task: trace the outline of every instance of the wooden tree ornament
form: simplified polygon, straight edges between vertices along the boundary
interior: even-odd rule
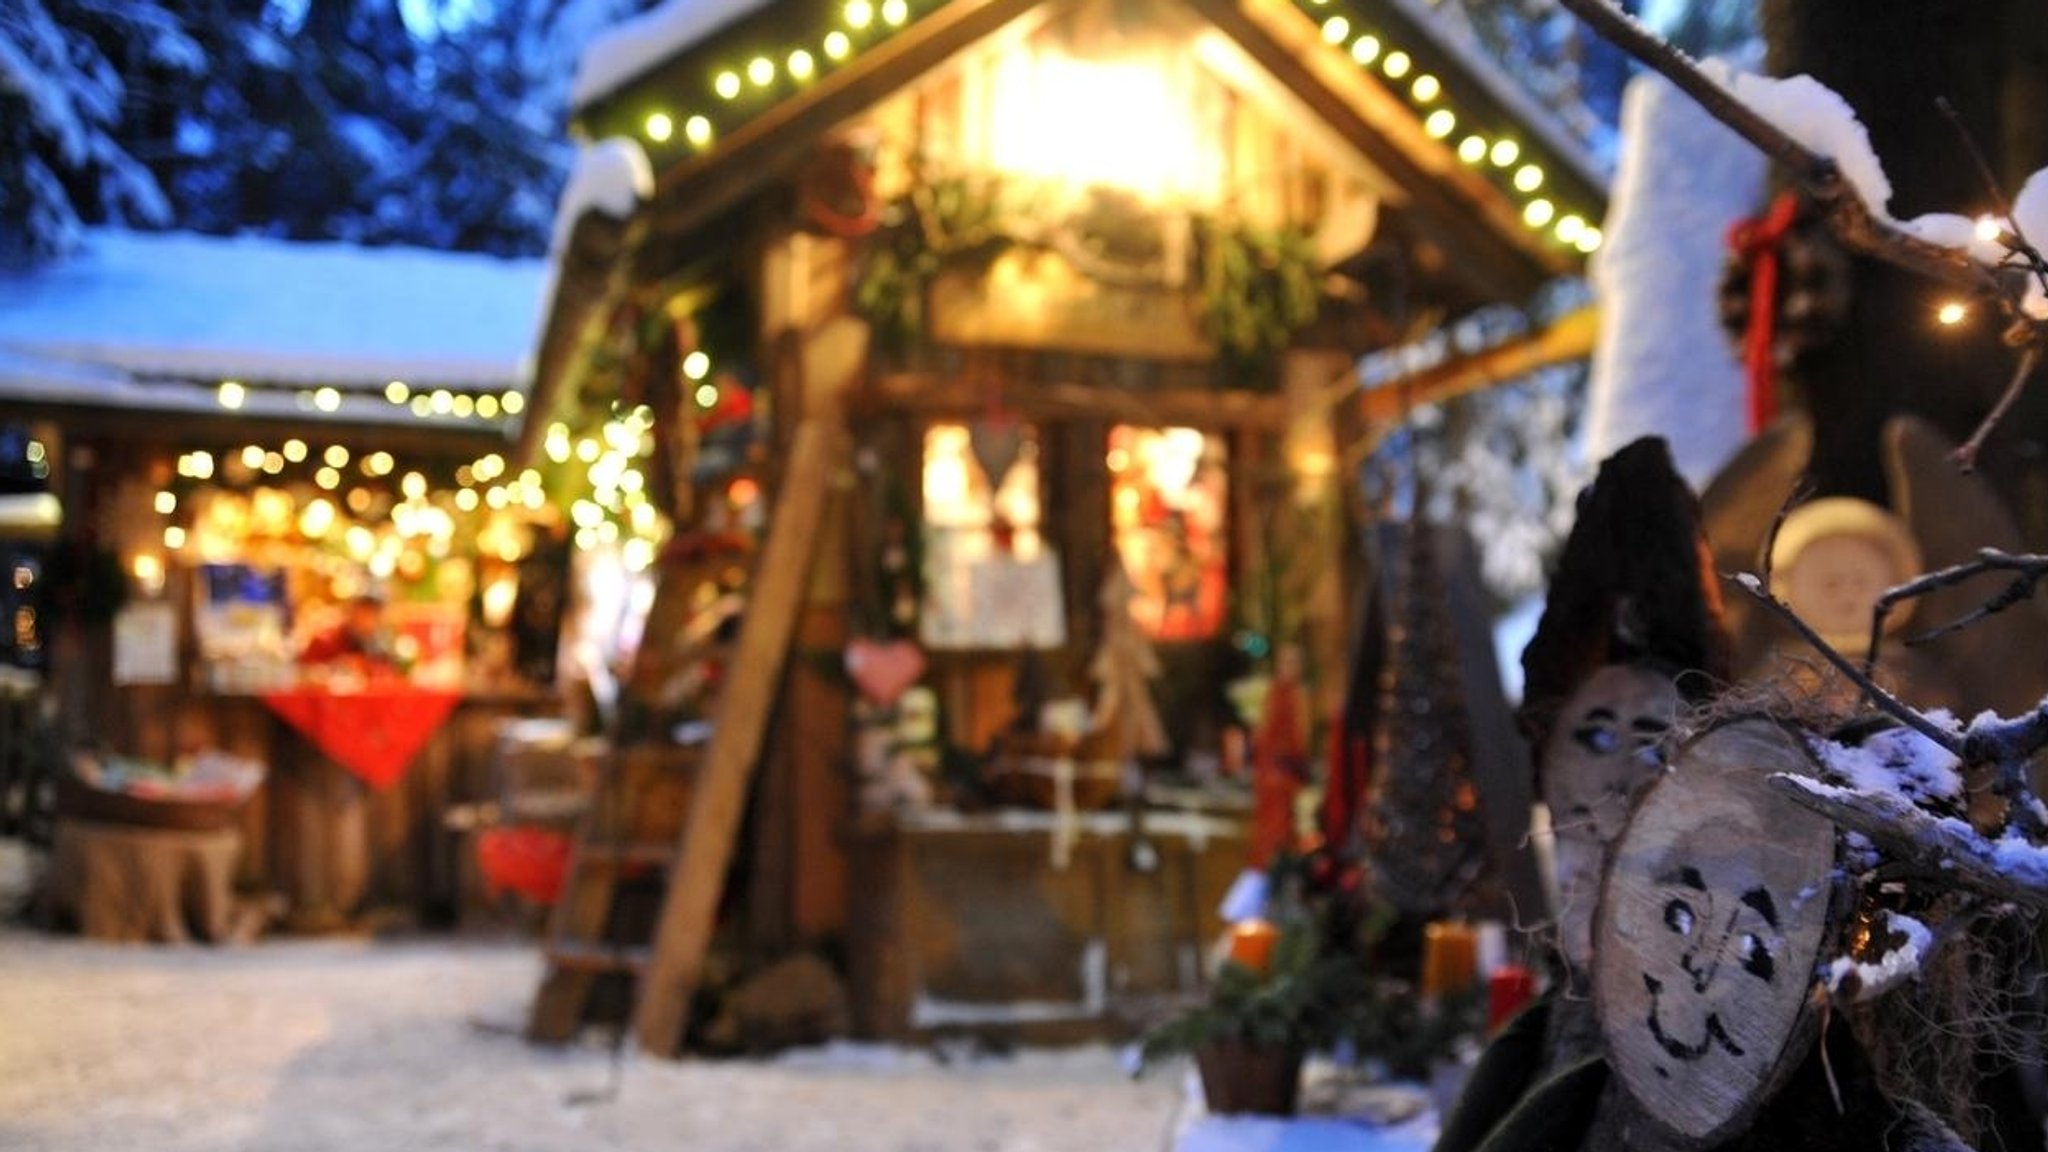
[[[1593,993],[1611,1064],[1632,1102],[1685,1147],[1708,1147],[1743,1131],[1780,1084],[1807,1057],[1817,1022],[1810,994],[1817,963],[1836,939],[1835,829],[1826,819],[1779,797],[1765,782],[1773,774],[1812,775],[1814,768],[1798,735],[1773,720],[1754,718],[1725,723],[1692,740],[1677,753],[1671,772],[1646,795],[1615,848],[1598,917]]]

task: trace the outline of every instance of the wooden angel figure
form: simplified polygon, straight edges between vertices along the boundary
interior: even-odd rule
[[[1103,612],[1102,636],[1088,672],[1099,685],[1090,735],[1106,740],[1119,762],[1166,754],[1171,748],[1149,686],[1162,670],[1156,654],[1129,611],[1135,592],[1121,563],[1111,563],[1098,599]]]

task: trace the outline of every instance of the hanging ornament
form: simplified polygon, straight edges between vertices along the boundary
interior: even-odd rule
[[[850,677],[865,698],[884,708],[892,707],[904,693],[921,678],[926,668],[926,659],[919,646],[908,640],[881,641],[858,637],[847,645],[844,663]]]

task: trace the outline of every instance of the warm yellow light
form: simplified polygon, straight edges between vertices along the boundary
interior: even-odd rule
[[[494,486],[485,493],[485,502],[488,507],[494,510],[502,509],[508,504],[508,491],[502,486]]]
[[[428,489],[428,482],[422,473],[414,471],[406,473],[401,482],[401,490],[406,497],[411,500],[419,500],[424,498]]]
[[[439,415],[447,415],[452,414],[454,406],[452,393],[445,389],[436,389],[430,396],[430,404],[432,412]]]
[[[192,477],[198,479],[207,479],[211,478],[215,470],[214,458],[211,453],[203,451],[195,451],[190,455],[191,473]]]
[[[1516,171],[1513,178],[1513,184],[1516,189],[1523,192],[1532,192],[1541,186],[1544,180],[1544,173],[1538,165],[1530,164],[1523,166]]]
[[[187,530],[180,526],[173,525],[165,528],[163,535],[164,546],[168,550],[175,552],[183,549],[187,541]]]
[[[1217,204],[1225,182],[1223,153],[1193,111],[1189,71],[1164,54],[1079,58],[1050,48],[1037,52],[1006,53],[998,60],[992,81],[989,141],[991,166],[1003,173],[1074,190],[1097,186],[1119,189],[1146,203]]]
[[[261,467],[265,473],[275,475],[282,472],[285,464],[285,459],[281,453],[273,451],[265,453]]]
[[[714,385],[706,383],[699,386],[695,391],[694,396],[698,405],[707,410],[715,407],[719,398],[719,389]]]
[[[503,412],[508,415],[517,415],[523,411],[525,403],[525,394],[515,391],[508,391],[500,395],[500,406]]]
[[[789,55],[786,67],[792,78],[801,81],[811,79],[815,74],[816,67],[815,60],[807,50],[799,49]]]
[[[151,594],[161,591],[165,581],[165,570],[163,560],[153,553],[140,553],[135,556],[131,565],[131,570],[138,584]]]
[[[684,127],[686,139],[695,147],[702,148],[709,145],[713,138],[713,127],[709,119],[702,115],[692,115],[685,123]]]
[[[1383,72],[1390,78],[1398,80],[1404,77],[1412,68],[1412,59],[1404,52],[1396,51],[1389,54],[1385,59],[1382,65]]]
[[[456,394],[452,402],[454,415],[459,418],[467,419],[475,413],[476,407],[475,399],[467,394]]]
[[[404,381],[394,380],[387,383],[384,394],[389,402],[393,404],[404,404],[410,395],[410,388]]]
[[[730,71],[725,71],[718,74],[714,80],[714,90],[719,97],[729,100],[736,98],[741,90],[741,79],[737,73]]]
[[[1576,242],[1585,229],[1586,224],[1583,218],[1575,214],[1563,216],[1557,223],[1554,233],[1561,242],[1569,244]]]
[[[1539,198],[1529,202],[1524,208],[1523,215],[1525,222],[1532,227],[1543,227],[1551,221],[1555,214],[1555,207],[1550,200]]]
[[[572,448],[569,440],[565,434],[558,439],[552,435],[545,441],[544,450],[551,461],[557,464],[562,464],[567,462],[571,454]]]
[[[321,489],[332,490],[337,489],[341,481],[340,471],[333,467],[323,467],[315,474],[315,482]]]
[[[282,446],[282,455],[288,461],[295,464],[304,462],[308,454],[308,445],[302,440],[294,438],[286,441]]]
[[[2003,227],[1997,219],[1988,215],[1977,218],[1975,225],[1975,235],[1977,239],[1986,242],[1995,242],[1999,240],[2004,231]]]
[[[1322,34],[1325,41],[1333,45],[1341,44],[1350,36],[1351,26],[1349,20],[1343,16],[1333,16],[1322,24]]]
[[[884,21],[891,26],[900,26],[907,22],[909,14],[907,0],[884,0],[881,10]]]
[[[849,0],[843,10],[844,20],[849,27],[856,29],[865,29],[871,24],[874,16],[874,9],[869,0]]]
[[[703,380],[710,370],[710,359],[702,350],[689,352],[683,360],[682,369],[686,377],[692,380]]]
[[[261,469],[266,451],[258,445],[249,445],[244,447],[240,455],[241,462],[244,467],[251,470]]]
[[[596,462],[601,452],[601,446],[596,439],[586,438],[576,444],[576,455],[579,461],[587,464]]]
[[[477,509],[479,502],[478,494],[474,489],[464,488],[457,491],[454,498],[454,502],[459,511],[471,512]]]
[[[545,503],[545,493],[537,486],[525,488],[522,497],[522,502],[528,509],[539,510]]]
[[[382,476],[390,473],[395,466],[395,459],[389,452],[377,451],[364,460],[364,469],[367,474],[373,476]]]
[[[339,391],[332,387],[322,387],[314,392],[314,401],[315,407],[324,412],[333,412],[339,409],[341,402],[341,397]]]
[[[1604,238],[1600,228],[1587,226],[1574,243],[1580,252],[1590,254],[1596,251],[1601,245]]]
[[[238,409],[243,406],[246,396],[246,391],[243,385],[236,381],[228,380],[221,383],[217,390],[217,401],[224,409]]]
[[[849,37],[843,32],[836,30],[827,34],[823,42],[824,53],[830,59],[837,61],[846,59],[850,55],[852,45]]]
[[[302,534],[310,538],[318,539],[325,537],[332,527],[336,518],[336,507],[326,498],[317,497],[307,503],[301,511],[298,524]]]
[[[653,142],[664,143],[671,139],[674,129],[674,121],[666,112],[656,112],[647,116],[644,127],[646,136]]]
[[[476,463],[475,471],[480,478],[487,481],[493,479],[504,471],[506,465],[503,457],[496,453],[491,453],[479,459]]]
[[[1487,150],[1487,143],[1482,137],[1475,135],[1464,137],[1458,147],[1458,155],[1460,160],[1468,164],[1475,164],[1479,162],[1485,157]]]
[[[622,560],[629,571],[638,572],[644,571],[651,566],[655,558],[655,549],[652,542],[643,538],[636,538],[626,542],[622,548]]]
[[[747,77],[755,86],[766,87],[774,81],[776,69],[773,62],[765,57],[755,57],[747,66]]]
[[[1490,159],[1495,166],[1504,168],[1514,164],[1520,155],[1519,146],[1516,142],[1510,139],[1503,139],[1495,142],[1490,151]]]
[[[425,393],[419,393],[412,397],[410,403],[410,409],[416,416],[423,417],[431,415],[433,411],[431,397]]]
[[[374,550],[376,542],[374,532],[362,525],[352,525],[345,534],[346,545],[351,555],[359,561],[368,558]]]
[[[484,419],[493,419],[499,414],[500,403],[496,395],[486,393],[475,398],[475,411],[477,416]]]
[[[1411,95],[1416,102],[1425,104],[1435,100],[1441,93],[1441,82],[1434,76],[1426,73],[1417,77],[1411,87]]]
[[[1937,312],[1937,321],[1943,325],[1950,326],[1958,324],[1968,316],[1968,308],[1963,304],[1952,300],[1941,305]]]
[[[154,499],[154,508],[157,513],[167,515],[175,511],[177,503],[176,494],[168,490],[163,490],[156,493]]]
[[[344,466],[350,461],[350,452],[346,447],[339,445],[331,445],[323,451],[323,460],[329,467],[339,468]]]
[[[32,464],[43,463],[47,457],[47,450],[44,444],[39,440],[30,439],[25,451],[25,459]]]
[[[1437,109],[1428,116],[1424,123],[1425,132],[1434,139],[1444,139],[1456,128],[1456,115],[1448,109]]]
[[[1354,42],[1351,48],[1351,54],[1355,61],[1363,65],[1372,63],[1378,56],[1382,49],[1382,44],[1376,36],[1364,35]]]

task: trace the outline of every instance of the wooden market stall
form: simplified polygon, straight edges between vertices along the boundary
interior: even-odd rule
[[[37,428],[66,517],[39,570],[61,733],[73,755],[59,797],[52,912],[115,932],[177,937],[176,915],[107,918],[93,904],[119,895],[89,874],[100,851],[127,852],[103,826],[140,821],[235,832],[225,853],[235,888],[300,930],[342,928],[373,907],[425,922],[449,922],[476,893],[444,815],[452,806],[491,794],[492,754],[506,718],[559,713],[550,685],[568,561],[540,501],[540,476],[510,472],[503,451],[526,395],[520,353],[540,287],[540,263],[394,250],[95,232],[81,256],[24,277],[0,308],[0,382],[8,407]],[[174,835],[152,851],[151,873],[183,868],[184,845]],[[219,936],[225,923],[216,910],[197,916],[196,935]]]
[[[1353,366],[1361,354],[1573,271],[1598,244],[1599,183],[1581,157],[1402,4],[1269,0],[858,0],[842,5],[663,6],[601,40],[583,62],[575,125],[587,146],[569,195],[522,458],[561,463],[623,413],[651,424],[650,490],[678,527],[629,694],[641,739],[708,740],[670,896],[642,976],[641,1039],[673,1051],[713,939],[743,972],[805,948],[844,956],[853,1022],[869,1035],[982,1024],[1091,1027],[1198,982],[1222,890],[1262,845],[1246,843],[1252,761],[1305,775],[1316,723],[1343,700],[1347,603],[1365,512],[1345,476],[1368,439]],[[815,527],[776,544],[776,523],[791,492],[824,502]],[[1259,725],[1259,691],[1306,693],[1286,732]],[[702,550],[733,533],[759,556],[706,578]],[[764,691],[714,690],[750,656],[779,660]],[[795,565],[788,620],[771,627],[756,592]],[[739,655],[697,642],[737,612]],[[732,732],[760,729],[760,755]]]

